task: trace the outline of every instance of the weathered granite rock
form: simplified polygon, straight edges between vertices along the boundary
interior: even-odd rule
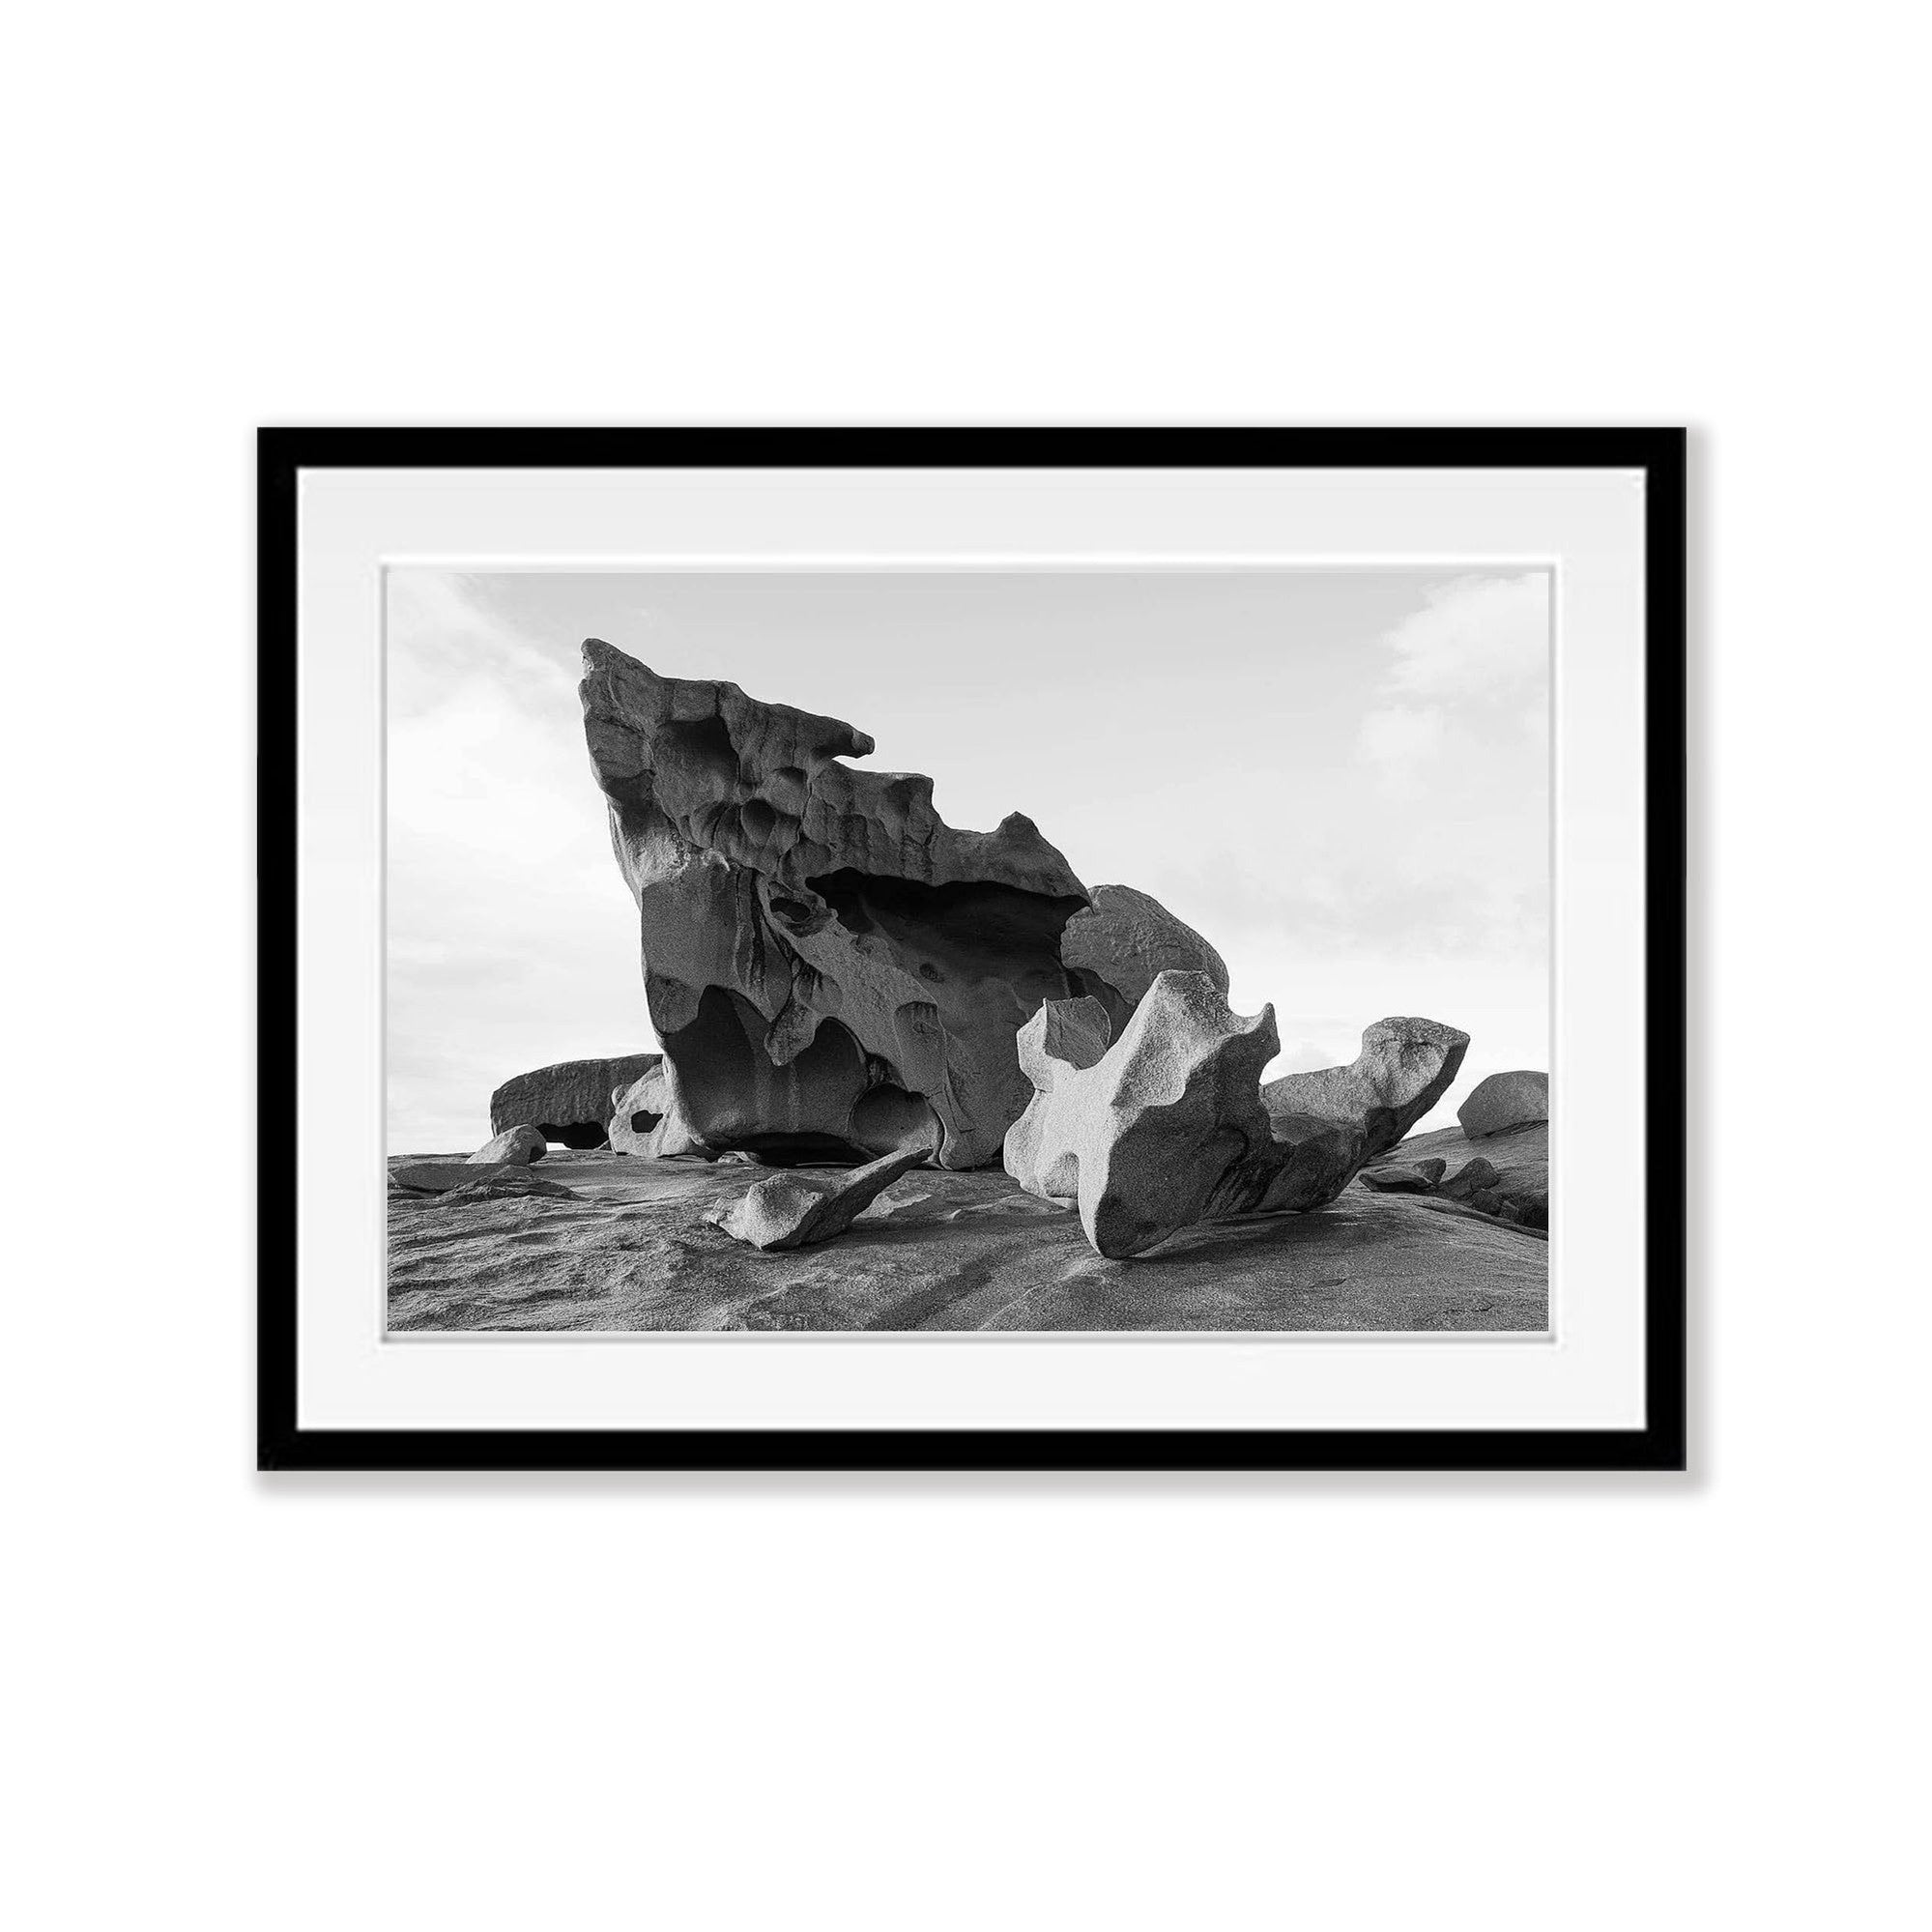
[[[1363,1184],[1378,1192],[1427,1194],[1433,1191],[1436,1176],[1427,1174],[1415,1168],[1399,1165],[1366,1168],[1359,1176]],[[1442,1164],[1435,1163],[1439,1174]]]
[[[1002,1171],[916,1168],[879,1197],[841,1238],[794,1251],[764,1254],[699,1223],[704,1208],[741,1196],[760,1174],[725,1165],[642,1160],[601,1150],[551,1161],[581,1198],[443,1207],[430,1197],[396,1198],[390,1213],[389,1323],[393,1332],[596,1333],[714,1330],[857,1333],[1195,1331],[1208,1333],[1545,1330],[1547,1243],[1528,1228],[1423,1197],[1351,1187],[1326,1208],[1309,1215],[1254,1215],[1197,1224],[1139,1261],[1113,1262],[1093,1253],[1077,1215],[1025,1193]]]
[[[790,1250],[829,1240],[849,1228],[855,1218],[896,1180],[925,1160],[928,1149],[916,1146],[881,1157],[831,1182],[791,1173],[774,1175],[756,1184],[741,1198],[707,1209],[703,1219],[739,1240],[764,1251]]]
[[[528,1164],[500,1164],[480,1168],[467,1160],[445,1162],[418,1163],[391,1168],[389,1177],[392,1185],[417,1193],[436,1194],[475,1183],[483,1178],[510,1172],[528,1173]]]
[[[1441,1183],[1439,1191],[1449,1198],[1468,1200],[1484,1190],[1495,1189],[1501,1178],[1498,1169],[1485,1158],[1476,1157],[1463,1164]]]
[[[937,815],[928,777],[856,770],[840,761],[871,752],[873,740],[842,721],[751,699],[733,683],[665,678],[599,640],[588,640],[582,693],[591,761],[609,806],[614,850],[640,909],[648,1005],[664,1052],[662,1087],[627,1089],[615,1113],[656,1116],[648,1126],[624,1118],[612,1144],[641,1154],[757,1151],[772,1162],[803,1162],[937,1143],[939,1166],[965,1169],[996,1160],[1005,1131],[1028,1104],[1014,1035],[1043,1002],[1092,993],[1124,1020],[1160,965],[1182,959],[1226,985],[1226,971],[1208,944],[1144,895],[1111,886],[1090,898],[1060,853],[1017,813],[989,834],[955,830]]]
[[[1100,1000],[1116,1034],[1163,970],[1204,972],[1225,998],[1230,986],[1226,966],[1210,943],[1147,894],[1117,883],[1091,887],[1089,908],[1075,913],[1067,922],[1059,951],[1077,992]]]
[[[1100,1254],[1119,1259],[1143,1253],[1197,1221],[1254,1212],[1305,1211],[1335,1199],[1362,1167],[1390,1146],[1447,1090],[1468,1043],[1466,1035],[1427,1021],[1386,1020],[1369,1028],[1356,1063],[1260,1086],[1260,1071],[1280,1049],[1271,1006],[1250,1020],[1234,1014],[1206,973],[1163,971],[1110,1046],[1102,1030],[1105,1011],[1096,999],[1050,1003],[1022,1029],[1018,1050],[1035,1097],[1005,1139],[1006,1169],[1028,1193],[1077,1205],[1090,1243]]]
[[[509,1166],[479,1174],[472,1180],[430,1197],[438,1206],[465,1204],[474,1201],[544,1197],[575,1199],[582,1197],[571,1188],[534,1175],[527,1167]]]
[[[609,1128],[609,1144],[620,1153],[659,1157],[690,1152],[708,1153],[674,1113],[671,1093],[671,1076],[668,1064],[660,1060],[628,1088],[616,1094]]]
[[[1479,1172],[1463,1191],[1468,1197],[1464,1204],[1537,1230],[1547,1230],[1549,1220],[1548,1127],[1546,1122],[1532,1122],[1473,1141],[1459,1126],[1428,1131],[1405,1139],[1395,1157],[1414,1168],[1433,1167],[1454,1173],[1459,1182],[1463,1170],[1481,1159],[1488,1172]],[[1494,1195],[1495,1206],[1484,1206],[1482,1197]]]
[[[501,1085],[491,1097],[491,1126],[493,1135],[524,1122],[534,1126],[544,1139],[580,1151],[605,1146],[613,1091],[627,1089],[659,1061],[657,1053],[645,1053],[611,1058],[564,1062],[520,1075]]]
[[[1453,1082],[1470,1040],[1466,1034],[1429,1020],[1397,1017],[1375,1023],[1364,1031],[1362,1053],[1350,1066],[1293,1074],[1269,1083],[1261,1095],[1279,1139],[1306,1132],[1305,1122],[1341,1122],[1365,1135],[1369,1159],[1395,1146],[1438,1101]]]
[[[471,1165],[492,1165],[505,1163],[529,1165],[543,1158],[548,1150],[544,1134],[530,1124],[520,1124],[498,1133],[468,1159]]]
[[[1492,1074],[1477,1084],[1457,1110],[1457,1118],[1465,1135],[1472,1139],[1485,1137],[1548,1118],[1548,1075],[1543,1071],[1521,1070]]]

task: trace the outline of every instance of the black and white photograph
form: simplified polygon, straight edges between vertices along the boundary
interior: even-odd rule
[[[385,572],[387,1326],[394,1338],[479,1331],[791,1333],[1540,1332],[1549,1327],[1549,1227],[1563,1190],[1550,1166],[1551,570],[1447,563],[1353,567],[600,570],[389,567]]]
[[[1894,0],[1790,10],[1670,0],[1597,5],[625,5],[103,3],[8,17],[8,891],[4,1813],[0,1928],[69,1932],[1889,1932],[1932,1923],[1925,1840],[1929,1280],[1913,1128],[1932,1074],[1924,1003],[1929,780],[1925,20]]]

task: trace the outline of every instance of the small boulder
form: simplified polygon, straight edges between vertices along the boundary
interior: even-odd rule
[[[1439,1192],[1453,1199],[1467,1201],[1483,1191],[1496,1189],[1502,1178],[1493,1164],[1482,1157],[1476,1157],[1465,1163],[1454,1173],[1440,1183]]]
[[[1548,1075],[1542,1071],[1520,1070],[1492,1074],[1480,1082],[1456,1110],[1463,1133],[1473,1139],[1548,1119]]]
[[[499,1133],[469,1158],[469,1165],[488,1165],[510,1164],[527,1166],[544,1158],[548,1146],[541,1132],[532,1125],[520,1124]]]
[[[881,1157],[830,1182],[787,1172],[760,1181],[737,1200],[718,1203],[705,1212],[704,1220],[735,1238],[764,1251],[790,1250],[825,1241],[847,1230],[854,1219],[898,1178],[928,1159],[931,1149],[924,1143]]]
[[[1359,1177],[1367,1187],[1379,1192],[1425,1194],[1433,1193],[1434,1181],[1440,1175],[1444,1163],[1434,1162],[1435,1175],[1425,1174],[1417,1168],[1396,1165],[1365,1168]]]

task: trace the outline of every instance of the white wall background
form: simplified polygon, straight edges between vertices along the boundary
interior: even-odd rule
[[[9,858],[14,868],[5,1399],[8,1919],[39,1927],[1514,1927],[1903,1926],[1922,1914],[1926,1286],[1918,1166],[1892,1146],[1928,1091],[1924,999],[1925,122],[1909,10],[1856,2],[1818,15],[1711,5],[1323,8],[43,8],[10,38],[7,428]],[[1688,421],[1696,427],[1696,1475],[1661,1481],[262,1481],[250,1464],[250,431],[256,421]]]

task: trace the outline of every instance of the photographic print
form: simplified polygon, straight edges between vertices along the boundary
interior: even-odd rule
[[[720,1468],[1680,1467],[1684,1456],[1683,1072],[1684,438],[1678,431],[289,430],[262,432],[262,913],[264,1108],[293,1109],[292,1169],[262,1153],[261,1435],[264,1467]]]
[[[391,1330],[1029,1331],[1543,1330],[1548,1307],[1550,581],[1546,568],[476,573],[397,566],[387,573],[389,1323]]]

